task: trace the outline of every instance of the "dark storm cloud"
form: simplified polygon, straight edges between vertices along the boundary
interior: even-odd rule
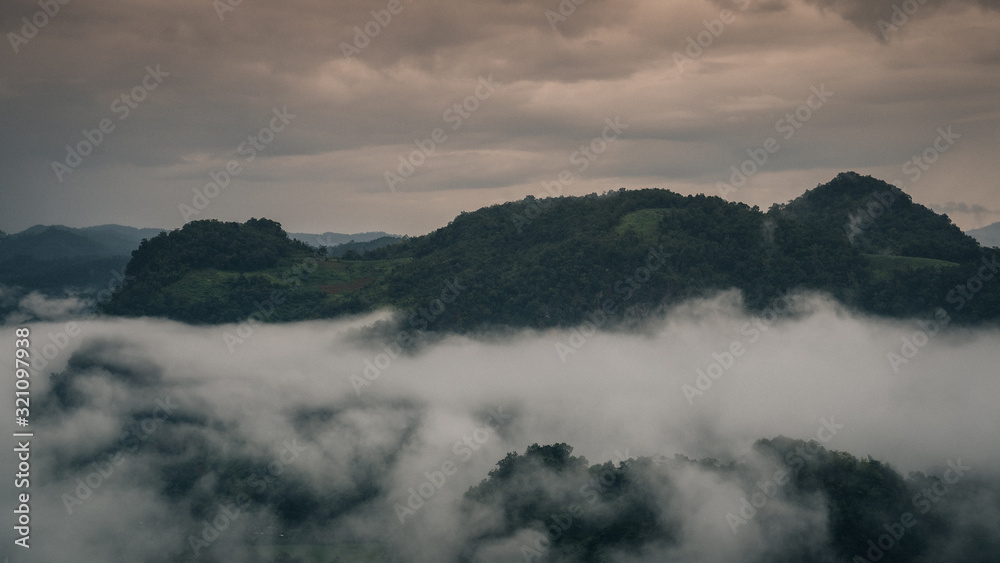
[[[928,17],[936,10],[951,4],[964,4],[994,10],[1000,10],[1000,2],[994,0],[816,0],[802,0],[808,4],[814,5],[824,11],[831,11],[860,28],[871,33],[882,42],[888,42],[900,28],[907,24],[911,17]]]

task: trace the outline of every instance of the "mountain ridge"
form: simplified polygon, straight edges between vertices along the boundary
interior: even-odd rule
[[[441,229],[344,259],[332,259],[292,244],[280,225],[266,220],[273,245],[288,249],[278,260],[286,268],[308,264],[309,272],[299,271],[293,279],[271,266],[245,270],[165,264],[164,271],[187,272],[185,279],[157,280],[132,263],[157,261],[149,249],[138,248],[127,273],[145,279],[144,298],[136,297],[138,290],[127,287],[109,303],[108,312],[125,315],[156,314],[191,322],[234,322],[254,312],[247,304],[265,301],[275,290],[296,296],[294,305],[279,306],[269,320],[295,320],[388,307],[404,313],[410,327],[465,331],[495,326],[540,328],[577,325],[597,315],[612,324],[627,323],[648,310],[734,288],[742,291],[747,308],[758,312],[784,292],[800,289],[825,292],[843,303],[866,313],[898,317],[926,315],[945,304],[951,288],[973,278],[987,252],[946,218],[911,200],[906,194],[880,180],[847,171],[784,205],[774,205],[767,211],[703,194],[686,196],[659,189],[623,190],[579,197],[529,198],[462,213]],[[1000,315],[996,289],[983,292],[956,316],[956,322],[996,320]],[[240,284],[243,305],[223,306]],[[213,223],[213,228],[253,234],[235,224]],[[216,244],[205,240],[187,250],[176,248],[177,256]],[[654,269],[650,254],[670,257]],[[196,311],[214,309],[227,312],[201,317]],[[184,316],[172,311],[169,302],[187,312]],[[201,222],[191,222],[184,229],[201,229]],[[538,211],[530,221],[523,221],[531,208]],[[197,236],[172,239],[199,241]]]
[[[1000,247],[1000,221],[981,228],[967,231],[967,234],[977,239],[982,246],[991,247]]]

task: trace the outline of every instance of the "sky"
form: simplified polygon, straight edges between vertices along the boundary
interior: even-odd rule
[[[31,553],[4,541],[0,550],[14,561],[229,561],[249,544],[269,540],[281,503],[296,502],[308,516],[297,527],[334,543],[381,545],[399,561],[500,561],[519,561],[533,523],[485,534],[499,520],[498,507],[487,505],[481,518],[462,513],[460,499],[510,452],[523,453],[530,444],[567,443],[593,464],[645,457],[670,460],[676,455],[745,463],[757,470],[744,482],[700,469],[670,470],[670,486],[657,479],[649,490],[666,524],[682,523],[676,543],[650,547],[643,561],[771,561],[793,542],[827,545],[825,498],[778,495],[742,528],[732,529],[726,515],[738,512],[757,479],[770,479],[779,468],[754,455],[753,442],[781,435],[886,463],[903,476],[914,470],[940,476],[953,464],[967,468],[961,483],[981,483],[975,495],[946,494],[925,518],[940,517],[954,546],[932,546],[921,561],[988,560],[967,551],[995,546],[1000,533],[1000,455],[993,430],[1000,423],[997,328],[937,330],[926,323],[858,316],[823,296],[796,294],[757,317],[747,316],[735,291],[680,304],[633,334],[566,329],[512,331],[503,336],[447,336],[407,351],[390,352],[394,335],[369,328],[386,313],[302,323],[193,326],[159,319],[80,318],[71,299],[24,301],[20,308],[37,319],[30,324],[33,374],[30,387],[33,400],[30,480]],[[227,520],[218,514],[242,493],[260,501]],[[8,318],[0,360],[14,363],[13,324]],[[921,343],[902,365],[889,360],[906,340]],[[14,455],[0,456],[0,472],[16,474]],[[22,491],[11,478],[0,485],[5,500]],[[561,354],[559,346],[582,336],[574,354]],[[14,402],[2,401],[0,415],[13,419]],[[410,502],[411,489],[422,488],[426,503]],[[567,486],[559,481],[546,484],[554,491]],[[699,371],[711,374],[698,384]]]
[[[252,0],[34,1],[6,0],[0,6],[0,130],[0,229],[14,233],[36,224],[94,225],[109,223],[173,229],[195,219],[243,220],[264,216],[295,232],[387,232],[417,236],[443,226],[460,212],[534,195],[581,195],[619,189],[664,188],[685,194],[705,193],[764,207],[785,202],[849,169],[887,180],[968,230],[1000,221],[997,90],[1000,85],[1000,1],[984,0],[483,0],[260,1]]]

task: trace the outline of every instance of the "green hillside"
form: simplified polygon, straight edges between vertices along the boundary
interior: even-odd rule
[[[974,238],[961,231],[948,217],[912,201],[911,197],[892,185],[871,177],[849,172],[840,174],[830,182],[807,191],[801,196],[785,205],[774,206],[784,216],[805,223],[812,223],[822,230],[841,233],[849,243],[867,253],[874,254],[930,258],[955,262],[974,260],[980,255],[980,246]]]
[[[384,303],[371,301],[360,290],[370,285],[378,288],[390,270],[403,260],[372,262],[346,261],[327,258],[323,250],[289,239],[278,223],[265,219],[252,219],[244,224],[211,220],[190,222],[181,229],[159,235],[142,243],[134,253],[126,269],[127,283],[104,309],[105,313],[132,316],[160,316],[192,323],[220,323],[240,321],[256,312],[266,321],[286,321],[329,317],[347,313],[366,311]]]
[[[413,307],[432,300],[444,279],[458,278],[469,288],[460,305],[443,313],[443,323],[465,330],[485,324],[545,327],[577,324],[602,310],[620,317],[641,304],[677,301],[735,287],[744,291],[749,307],[762,308],[786,288],[807,287],[839,293],[839,282],[853,274],[864,277],[866,266],[859,251],[813,228],[780,217],[770,218],[755,208],[702,195],[682,196],[668,191],[648,189],[575,198],[531,199],[499,205],[460,215],[444,229],[368,254],[377,258],[410,257],[414,259],[389,275],[390,300]],[[537,217],[525,225],[515,220],[544,205]]]
[[[571,326],[589,320],[604,326],[629,322],[651,310],[731,288],[740,289],[750,310],[761,311],[786,291],[796,289],[823,290],[848,305],[870,313],[892,316],[921,315],[949,304],[954,287],[978,276],[986,251],[943,216],[911,201],[907,195],[877,179],[846,173],[788,203],[766,211],[704,195],[685,196],[659,189],[621,190],[599,195],[537,199],[532,197],[461,214],[442,229],[344,259],[317,256],[314,248],[288,238],[277,223],[262,218],[245,224],[197,221],[144,242],[134,254],[126,272],[135,278],[105,309],[111,314],[164,316],[189,322],[214,323],[235,321],[276,304],[265,320],[284,321],[327,317],[385,306],[407,312],[411,327],[466,331],[492,326],[531,327]],[[1000,291],[990,285],[949,312],[957,322],[1000,319]],[[865,210],[867,221],[858,220],[859,209]],[[870,202],[883,201],[881,212]]]

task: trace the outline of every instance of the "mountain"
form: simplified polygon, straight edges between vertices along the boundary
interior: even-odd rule
[[[1000,247],[1000,222],[997,222],[982,228],[968,231],[966,233],[973,237],[984,247]]]
[[[117,225],[106,225],[83,228],[72,228],[59,225],[49,226],[38,225],[0,239],[0,263],[16,258],[30,258],[38,260],[76,259],[86,257],[92,258],[116,256],[129,256],[132,250],[137,248],[142,240],[156,235],[163,230],[150,228],[142,229]]]
[[[243,224],[196,221],[142,244],[127,270],[139,280],[114,297],[106,311],[126,315],[160,315],[190,322],[232,322],[267,308],[267,320],[294,320],[387,307],[406,312],[407,327],[466,331],[489,327],[534,327],[575,326],[588,321],[598,326],[628,324],[684,300],[734,288],[742,292],[747,309],[760,313],[790,290],[820,290],[859,310],[886,316],[918,316],[943,307],[956,323],[1000,320],[1000,292],[990,286],[969,292],[989,253],[944,217],[913,201],[904,192],[879,180],[845,172],[784,205],[775,205],[768,211],[703,195],[685,196],[659,189],[623,190],[581,197],[527,198],[461,214],[444,228],[344,259],[331,259],[288,237],[276,223],[262,219]],[[274,249],[270,260],[235,261],[243,250],[254,252],[263,243]],[[276,291],[289,300],[285,305],[270,297]]]
[[[59,226],[47,227],[38,226],[0,240],[0,264],[16,258],[29,258],[37,260],[52,260],[69,258],[92,257],[101,255],[104,248],[99,242],[67,228]],[[103,251],[104,256],[109,254]]]
[[[909,196],[894,186],[877,179],[852,172],[840,174],[830,182],[807,191],[801,196],[785,205],[775,206],[782,216],[804,223],[812,223],[827,232],[842,231],[849,243],[865,253],[879,255],[920,257],[955,262],[974,260],[980,255],[979,245],[975,239],[962,232],[949,218],[913,201]]]
[[[330,260],[318,249],[288,237],[278,223],[262,218],[240,223],[209,220],[188,222],[182,229],[162,233],[143,242],[135,252],[125,271],[127,283],[103,308],[106,313],[130,316],[155,316],[171,318],[191,323],[221,323],[242,320],[254,313],[262,320],[283,321],[327,317],[368,310],[370,306],[358,300],[348,289],[357,289],[382,273],[382,265],[353,268],[351,264]]]
[[[458,306],[448,308],[437,322],[465,330],[485,324],[543,327],[573,325],[591,318],[634,316],[647,309],[733,287],[743,290],[750,308],[763,308],[783,290],[801,286],[836,292],[841,281],[864,274],[861,253],[830,236],[781,217],[772,218],[747,205],[702,195],[684,196],[663,190],[612,191],[601,196],[526,199],[462,214],[443,229],[367,254],[374,258],[413,259],[394,270],[387,280],[390,301],[409,307],[426,307],[438,297],[446,280],[458,279],[467,289]]]
[[[139,247],[142,240],[159,234],[163,229],[141,229],[117,225],[106,225],[83,228],[72,228],[59,225],[49,226],[37,225],[18,233],[0,237],[0,284],[16,287],[18,293],[37,291],[50,294],[62,294],[68,290],[74,293],[90,294],[119,282],[121,272],[130,259],[131,252]],[[0,314],[8,313],[11,307],[3,307]]]
[[[346,234],[327,232],[320,235],[303,233],[288,233],[289,238],[300,241],[317,248],[325,247],[328,256],[339,258],[348,255],[352,257],[402,240],[404,237],[379,231],[351,234]]]
[[[387,237],[391,237],[397,239],[401,237],[380,231],[350,234],[327,232],[320,234],[298,233],[288,233],[289,238],[300,241],[315,247],[325,246],[332,247],[349,243],[364,243]]]
[[[909,196],[879,180],[849,172],[765,213],[755,208],[702,195],[684,196],[661,190],[618,191],[578,198],[525,199],[464,214],[442,229],[368,254],[372,258],[414,258],[392,272],[387,280],[390,301],[412,308],[432,304],[446,279],[458,278],[469,287],[467,299],[443,312],[436,323],[467,330],[482,324],[544,327],[566,325],[612,316],[621,321],[643,315],[647,310],[731,288],[742,290],[747,308],[760,312],[787,290],[804,289],[828,292],[843,303],[871,313],[893,316],[922,315],[937,307],[948,307],[952,288],[975,277],[983,250],[945,217],[911,201]],[[955,317],[969,321],[1000,317],[995,288],[967,301]],[[669,258],[658,268],[646,268],[653,250]],[[883,212],[870,203],[891,192]]]
[[[142,241],[154,237],[165,230],[154,228],[136,228],[112,224],[80,228],[73,228],[60,225],[36,225],[18,233],[9,235],[0,230],[0,284],[18,287],[21,293],[36,291],[53,294],[60,294],[67,290],[85,295],[99,290],[120,279],[120,274]],[[317,247],[326,246],[329,256],[341,257],[350,252],[358,254],[398,241],[401,237],[380,232],[345,234],[327,232],[321,235],[297,233],[292,237]],[[8,307],[0,309],[0,315],[10,311]]]
[[[780,437],[755,442],[752,459],[722,464],[714,459],[693,460],[682,455],[632,458],[590,465],[585,458],[572,455],[573,448],[564,443],[528,447],[524,454],[508,453],[480,484],[464,494],[462,513],[470,519],[486,512],[497,515],[482,522],[472,542],[518,545],[526,561],[611,561],[607,554],[629,554],[628,560],[669,560],[650,553],[678,553],[690,537],[689,530],[698,527],[696,519],[680,510],[695,489],[701,496],[707,487],[734,489],[744,494],[727,507],[711,507],[714,512],[703,517],[723,519],[734,534],[746,533],[752,519],[767,519],[762,526],[777,536],[785,529],[780,514],[809,506],[813,500],[820,516],[814,523],[798,522],[788,537],[804,537],[815,531],[826,542],[774,541],[781,547],[746,561],[867,561],[900,562],[942,560],[995,560],[999,541],[979,533],[976,542],[965,541],[970,529],[959,533],[942,513],[928,513],[939,498],[932,490],[947,490],[952,503],[982,497],[989,483],[957,480],[951,468],[947,482],[936,476],[913,472],[905,478],[886,463],[824,448],[815,441],[807,442]],[[934,557],[943,545],[953,546],[962,556]],[[396,509],[402,520],[408,515],[402,503]],[[856,554],[871,554],[864,560]]]
[[[164,231],[164,229],[154,228],[137,228],[113,224],[87,227],[78,229],[80,233],[100,243],[106,251],[115,255],[129,254],[138,247],[142,240],[151,238]]]
[[[326,248],[328,256],[338,258],[345,257],[354,258],[367,252],[402,241],[403,237],[392,235],[388,235],[364,242],[357,242],[353,241]]]

